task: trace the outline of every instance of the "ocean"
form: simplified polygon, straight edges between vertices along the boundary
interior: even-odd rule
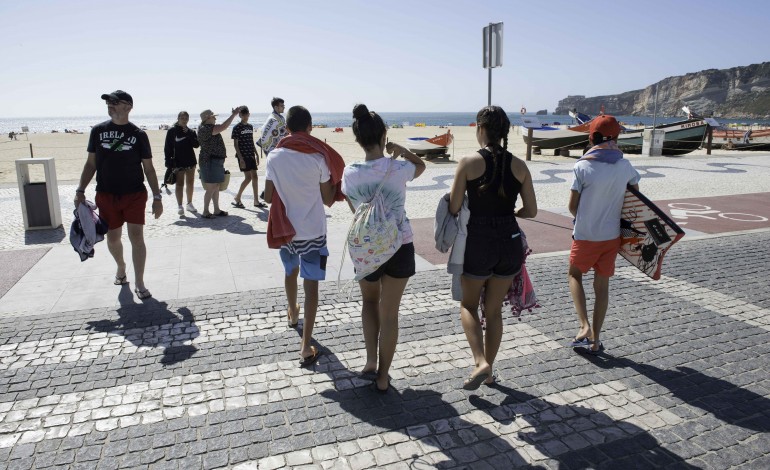
[[[12,118],[0,118],[0,134],[7,134],[12,131],[20,133],[25,125],[33,133],[49,133],[53,131],[62,132],[66,129],[87,132],[94,125],[110,118],[106,115],[100,116]],[[380,114],[388,125],[398,124],[409,125],[420,123],[430,126],[466,126],[475,121],[476,112],[384,112]],[[147,129],[159,129],[161,125],[172,125],[176,119],[176,113],[172,114],[139,114],[130,116],[132,122]],[[351,125],[352,121],[351,113],[318,113],[313,115],[313,125],[325,125],[329,127],[346,127]],[[537,116],[542,124],[574,124],[573,118],[566,115],[543,115]],[[716,118],[721,124],[737,124],[770,126],[770,120],[759,120],[750,118],[738,119],[730,119]],[[653,121],[652,116],[616,116],[618,120],[627,124],[651,126]],[[267,113],[253,112],[250,121],[255,127],[261,126],[267,117]],[[683,117],[658,117],[655,122],[659,124],[672,122],[684,119]],[[522,116],[518,113],[509,113],[512,125],[522,125]],[[197,116],[192,115],[190,125],[196,128],[200,121]],[[220,115],[220,122],[226,116]],[[525,115],[531,117],[533,113]]]

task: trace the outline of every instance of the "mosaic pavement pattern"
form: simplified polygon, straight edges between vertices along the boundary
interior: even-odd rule
[[[49,315],[0,318],[0,468],[206,468],[272,469],[279,468],[474,468],[770,468],[770,331],[770,304],[766,268],[770,260],[770,232],[680,242],[667,257],[662,281],[651,282],[619,260],[618,276],[611,283],[611,304],[605,325],[606,354],[595,357],[577,353],[564,345],[577,329],[566,280],[564,255],[533,258],[528,265],[543,306],[518,321],[508,315],[497,364],[498,384],[469,393],[458,389],[472,367],[456,304],[450,298],[447,275],[439,270],[420,273],[410,280],[401,310],[399,344],[391,373],[393,388],[386,396],[375,393],[356,373],[364,364],[359,294],[340,293],[335,282],[323,283],[315,338],[324,355],[311,371],[297,368],[298,332],[286,328],[282,289],[270,289],[117,308],[103,308]]]

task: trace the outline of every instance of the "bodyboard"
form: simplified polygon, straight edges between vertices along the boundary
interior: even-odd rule
[[[620,255],[652,279],[656,280],[660,278],[664,256],[671,246],[684,236],[684,231],[666,214],[647,198],[639,192],[628,186],[626,191],[621,214],[621,246],[619,250]]]

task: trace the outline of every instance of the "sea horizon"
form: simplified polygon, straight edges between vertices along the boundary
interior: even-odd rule
[[[106,114],[99,116],[16,117],[0,118],[0,134],[7,134],[11,132],[22,132],[22,127],[27,127],[31,133],[45,133],[71,131],[88,132],[92,126],[110,119]],[[475,121],[476,111],[471,112],[383,112],[379,113],[387,125],[413,125],[420,123],[429,126],[467,126]],[[157,130],[166,125],[171,125],[176,121],[177,113],[164,113],[160,114],[138,114],[130,116],[131,122],[148,130]],[[523,125],[522,117],[536,117],[545,125],[569,125],[576,124],[570,116],[553,114],[541,115],[534,113],[507,113],[513,126]],[[349,127],[352,123],[352,117],[350,112],[313,113],[313,124],[331,127]],[[628,125],[651,126],[654,120],[656,124],[665,124],[685,119],[685,116],[656,116],[614,115],[618,120]],[[725,125],[729,124],[770,126],[770,119],[745,118],[715,118],[719,122]],[[262,113],[254,111],[249,122],[256,128],[260,127],[268,116],[267,112]],[[198,116],[191,113],[191,127],[197,127],[200,122]],[[219,123],[225,119],[224,113],[219,114]]]

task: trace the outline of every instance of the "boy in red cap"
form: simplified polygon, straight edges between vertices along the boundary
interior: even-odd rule
[[[608,305],[609,278],[614,274],[615,261],[620,245],[620,217],[626,188],[629,184],[638,189],[639,175],[617,146],[616,141],[621,129],[616,119],[609,115],[600,115],[592,121],[589,131],[589,141],[593,147],[575,164],[569,204],[569,210],[575,218],[568,276],[573,301],[580,323],[580,330],[570,345],[595,355],[605,350],[599,338]],[[594,268],[594,288],[593,328],[587,317],[586,298],[582,283],[582,275]]]

